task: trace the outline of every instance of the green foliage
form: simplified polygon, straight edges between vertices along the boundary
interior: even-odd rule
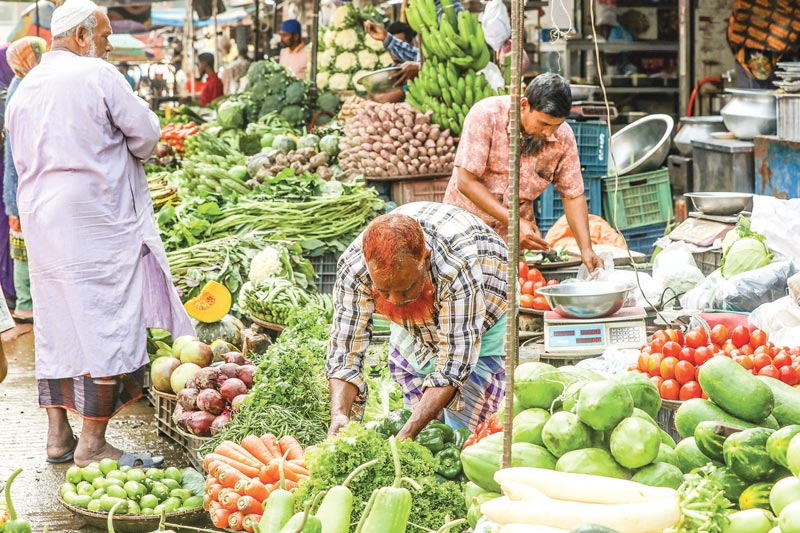
[[[337,113],[340,107],[341,103],[339,96],[333,93],[326,92],[318,95],[317,102],[319,108],[323,111],[334,114]]]

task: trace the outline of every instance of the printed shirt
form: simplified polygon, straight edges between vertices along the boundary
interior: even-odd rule
[[[463,168],[478,177],[491,193],[505,206],[509,206],[509,160],[510,96],[498,96],[484,99],[474,105],[467,115],[453,165]],[[570,126],[565,121],[548,140],[537,155],[522,155],[520,163],[520,217],[534,222],[533,203],[552,182],[556,191],[567,198],[574,198],[583,194],[584,190],[575,136]],[[501,236],[507,239],[507,226],[484,212],[459,191],[455,179],[451,179],[445,193],[444,202],[460,207],[478,216]]]
[[[383,43],[385,50],[389,52],[397,62],[416,62],[420,61],[420,52],[419,48],[397,38],[388,33]],[[454,10],[456,14],[465,10],[460,0],[454,0],[453,3]],[[440,0],[435,0],[437,15],[440,21],[443,11]]]
[[[461,385],[473,371],[481,350],[481,338],[506,312],[506,273],[507,247],[501,239],[476,217],[458,208],[437,203],[419,202],[402,206],[394,211],[410,216],[419,222],[424,232],[427,248],[431,253],[430,275],[435,292],[434,319],[422,324],[407,321],[401,325],[414,337],[414,349],[418,367],[422,368],[431,358],[436,358],[436,369],[424,378],[424,387],[454,386],[459,390],[449,405],[459,408]],[[334,293],[334,318],[327,360],[327,376],[357,385],[359,391],[357,402],[365,400],[367,391],[363,368],[365,354],[371,339],[373,326],[372,316],[375,310],[371,281],[364,258],[360,235],[340,257]]]

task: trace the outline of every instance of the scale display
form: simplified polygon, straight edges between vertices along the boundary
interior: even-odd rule
[[[545,351],[554,354],[585,353],[594,354],[600,354],[608,347],[612,346],[623,349],[628,348],[640,348],[646,341],[646,331],[644,317],[634,316],[618,316],[592,320],[571,320],[555,319],[546,315],[544,327],[545,339]]]

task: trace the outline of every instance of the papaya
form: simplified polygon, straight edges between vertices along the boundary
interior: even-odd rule
[[[587,383],[581,390],[577,405],[577,415],[582,422],[598,431],[607,431],[612,429],[624,419],[632,415],[634,407],[631,395],[625,386],[612,380]]]
[[[586,449],[574,450],[563,455],[556,464],[556,471],[571,473],[577,473],[609,477],[623,479],[630,479],[632,473],[617,463],[609,452],[605,450],[596,448],[584,448]]]
[[[198,296],[187,301],[184,306],[189,316],[203,323],[213,323],[218,322],[224,318],[231,309],[232,299],[230,291],[223,285],[215,281],[208,281]]]
[[[633,400],[634,407],[642,410],[655,420],[661,407],[661,398],[658,389],[653,382],[644,375],[638,372],[627,372],[615,378],[616,381],[624,385],[630,393]]]
[[[519,401],[522,407],[526,409],[533,408],[551,409],[565,390],[564,377],[558,369],[546,363],[536,362],[528,362],[518,366],[515,371],[515,386],[514,395]]]
[[[703,421],[713,421],[718,423],[737,427],[748,428],[756,427],[756,424],[738,418],[729,414],[710,401],[698,398],[694,398],[684,402],[679,408],[675,415],[675,425],[678,432],[683,438],[692,437],[698,424]]]

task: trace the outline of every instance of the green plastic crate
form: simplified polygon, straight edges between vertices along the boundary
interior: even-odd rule
[[[669,223],[673,217],[673,208],[668,169],[663,168],[652,172],[623,176],[619,178],[619,184],[615,195],[615,176],[604,177],[602,181],[603,197],[603,212],[606,219],[620,230],[659,223]]]

